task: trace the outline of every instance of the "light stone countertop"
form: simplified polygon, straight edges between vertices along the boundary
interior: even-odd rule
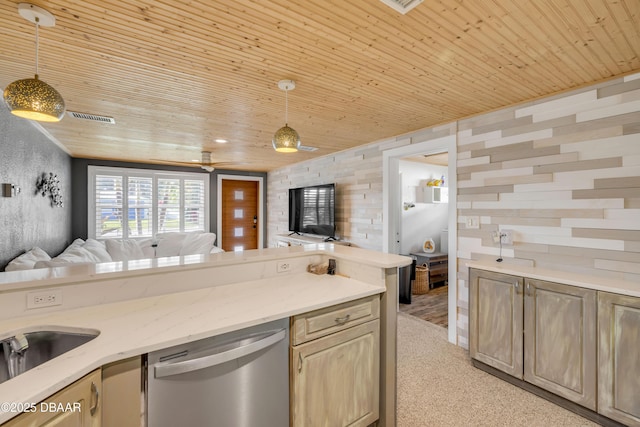
[[[327,243],[319,243],[300,246],[270,248],[233,252],[227,252],[204,255],[193,255],[115,262],[76,264],[61,267],[5,272],[0,272],[0,290],[5,291],[33,287],[51,286],[86,281],[87,279],[96,280],[128,276],[144,276],[154,269],[161,268],[166,272],[206,268],[210,266],[222,266],[253,262],[268,261],[301,256],[320,255],[356,262],[379,268],[392,268],[410,265],[412,261],[410,257]]]
[[[612,278],[594,276],[565,271],[553,270],[535,267],[526,266],[485,261],[474,261],[465,263],[467,267],[540,280],[559,283],[618,294],[636,297],[640,297],[640,283],[625,281]]]
[[[386,290],[382,287],[340,276],[321,275],[298,273],[280,277],[276,277],[164,295],[86,307],[1,321],[0,334],[6,336],[9,331],[18,331],[45,325],[73,328],[94,329],[100,331],[100,335],[88,343],[79,347],[0,385],[0,402],[39,402],[95,369],[111,362],[200,339],[380,293]],[[0,411],[0,424],[17,415]]]

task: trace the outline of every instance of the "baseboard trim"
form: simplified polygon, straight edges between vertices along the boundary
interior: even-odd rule
[[[548,391],[527,382],[514,377],[475,359],[471,359],[473,366],[490,374],[498,378],[514,385],[553,403],[577,414],[589,420],[606,427],[626,427],[625,425],[602,415],[598,413]]]

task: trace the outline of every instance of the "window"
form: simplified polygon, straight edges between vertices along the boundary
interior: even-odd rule
[[[89,236],[98,239],[152,237],[158,233],[176,231],[209,231],[209,175],[205,174],[106,167],[88,166],[89,182],[88,212]]]

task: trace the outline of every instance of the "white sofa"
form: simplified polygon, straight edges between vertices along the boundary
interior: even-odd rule
[[[199,232],[170,232],[158,234],[155,239],[109,239],[102,241],[91,239],[84,240],[76,239],[60,254],[52,258],[43,250],[36,247],[13,259],[4,270],[11,271],[64,266],[70,264],[121,261],[161,257],[190,255],[223,252],[223,250],[215,246],[216,234]]]

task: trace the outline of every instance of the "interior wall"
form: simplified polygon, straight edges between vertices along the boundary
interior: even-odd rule
[[[53,256],[62,251],[71,241],[71,217],[72,203],[71,157],[47,138],[29,121],[12,115],[5,107],[0,106],[0,183],[8,183],[21,187],[21,192],[14,197],[5,197],[0,187],[0,271],[4,270],[7,263],[20,254],[37,246]],[[52,207],[50,198],[36,193],[36,183],[43,174],[52,172],[58,176],[63,199],[64,207]]]
[[[514,229],[514,245],[503,252],[504,263],[515,263],[624,279],[640,285],[640,100],[640,74],[635,74],[532,102],[473,117],[462,121],[389,139],[314,160],[291,165],[269,173],[269,239],[273,242],[275,234],[287,233],[287,188],[335,181],[338,185],[338,232],[344,239],[364,248],[382,251],[382,151],[449,135],[457,135],[458,224],[457,343],[468,348],[468,259],[495,260],[499,247],[491,240],[491,232],[500,229]],[[480,229],[466,229],[467,216],[479,216]]]
[[[640,285],[640,73],[558,96],[460,121],[457,146],[458,210],[458,343],[468,347],[468,270],[465,262],[472,259],[492,262],[497,258],[499,247],[491,238],[491,231],[512,229],[514,244],[504,248],[502,255],[504,262],[626,280]],[[467,229],[466,223],[467,216],[480,216],[480,229]]]
[[[447,227],[448,219],[448,203],[425,203],[425,199],[421,192],[427,188],[426,183],[431,179],[440,179],[443,175],[445,179],[445,187],[448,180],[447,167],[422,163],[401,160],[399,168],[402,175],[402,202],[410,204],[402,212],[400,254],[408,254],[416,252],[423,252],[423,244],[426,239],[430,238],[434,240],[436,252],[441,252],[441,231]]]
[[[382,153],[386,150],[455,134],[455,125],[447,125],[426,129],[365,145],[312,160],[295,164],[269,172],[268,177],[268,222],[267,233],[270,246],[276,247],[277,234],[288,234],[288,188],[329,183],[336,183],[336,233],[337,237],[359,247],[381,251],[383,247],[383,158]]]

